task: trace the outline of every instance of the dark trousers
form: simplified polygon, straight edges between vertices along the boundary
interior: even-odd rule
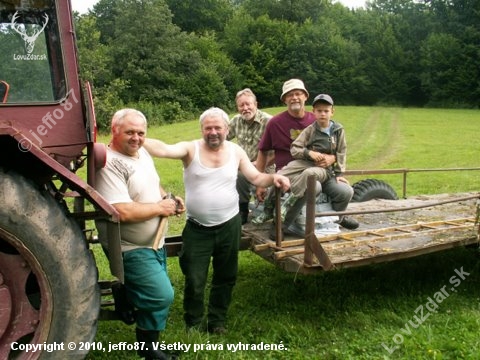
[[[238,266],[238,253],[241,234],[241,217],[237,215],[230,220],[220,225],[211,227],[205,227],[188,220],[187,221],[182,234],[183,245],[179,257],[180,266],[185,277],[184,304],[184,317],[187,327],[197,326],[203,321],[204,311],[204,299],[210,261],[213,267],[212,281],[208,305],[207,325],[211,328],[225,325],[228,310],[231,300],[233,288],[236,282]]]

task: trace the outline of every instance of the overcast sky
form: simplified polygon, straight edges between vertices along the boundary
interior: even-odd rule
[[[74,11],[78,11],[80,13],[84,13],[88,11],[88,9],[92,8],[93,6],[98,0],[72,0],[72,6]],[[364,5],[365,1],[366,0],[337,0],[346,6],[351,7],[360,7]]]

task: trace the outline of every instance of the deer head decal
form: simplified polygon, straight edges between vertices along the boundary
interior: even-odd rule
[[[22,29],[15,23],[18,17],[18,10],[12,17],[11,23],[12,27],[22,38],[25,42],[26,50],[28,54],[30,54],[34,51],[35,42],[39,35],[43,32],[45,28],[48,23],[49,18],[47,14],[44,14],[45,21],[42,28],[40,30],[36,31],[31,35],[28,35],[25,28]]]

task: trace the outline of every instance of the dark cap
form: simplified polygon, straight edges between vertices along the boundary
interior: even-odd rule
[[[312,106],[315,106],[316,103],[322,101],[320,102],[325,102],[333,106],[334,104],[333,100],[329,95],[325,94],[319,94],[314,98]]]

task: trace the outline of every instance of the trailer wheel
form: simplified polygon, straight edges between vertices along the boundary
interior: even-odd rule
[[[0,169],[0,305],[0,359],[83,359],[89,351],[80,348],[81,343],[87,343],[93,341],[96,331],[100,305],[100,297],[97,269],[92,255],[88,249],[79,226],[71,219],[67,217],[63,210],[50,194],[41,192],[31,183],[17,174]],[[58,346],[52,351],[45,349],[27,352],[27,345]],[[75,343],[75,349],[69,349],[68,343]]]
[[[353,184],[354,194],[352,198],[352,202],[361,202],[370,200],[375,199],[379,199],[398,200],[398,197],[394,189],[387,183],[381,180],[375,179],[365,179]]]

